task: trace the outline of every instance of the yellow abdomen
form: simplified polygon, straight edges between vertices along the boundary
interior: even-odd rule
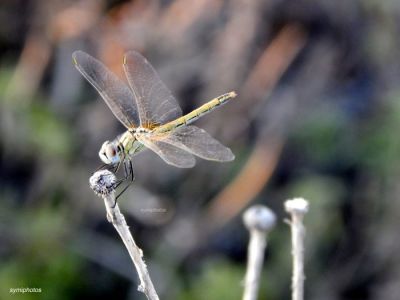
[[[184,125],[188,125],[196,120],[202,116],[208,113],[219,106],[224,104],[238,95],[234,92],[230,92],[222,95],[210,101],[189,113],[177,119],[160,126],[153,131],[156,133],[160,133],[172,131],[174,129]]]

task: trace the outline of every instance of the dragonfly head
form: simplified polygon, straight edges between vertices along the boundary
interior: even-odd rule
[[[120,156],[119,149],[116,144],[111,142],[107,141],[105,142],[104,142],[99,152],[99,156],[102,161],[107,164],[115,164],[119,162],[120,160]]]

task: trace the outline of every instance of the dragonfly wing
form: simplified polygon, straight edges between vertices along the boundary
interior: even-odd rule
[[[118,120],[127,128],[137,127],[139,124],[139,117],[134,96],[128,86],[115,75],[102,63],[88,54],[82,51],[75,51],[72,56],[75,66],[78,70],[94,87],[97,90]]]
[[[178,103],[169,90],[161,80],[156,72],[149,62],[140,54],[134,51],[130,51],[125,54],[123,66],[130,86],[136,97],[140,120],[141,125],[145,127],[149,127],[153,124],[163,124],[173,120],[181,116],[182,112]]]
[[[192,154],[180,149],[175,146],[160,140],[159,141],[144,137],[140,137],[138,140],[161,157],[165,162],[171,165],[181,168],[192,168],[195,164],[195,159]]]
[[[178,128],[170,133],[167,133],[154,138],[162,140],[164,142],[189,152],[197,156],[207,160],[219,161],[221,162],[228,161],[232,161],[235,157],[231,150],[223,145],[212,137],[204,130],[195,126],[185,126]]]

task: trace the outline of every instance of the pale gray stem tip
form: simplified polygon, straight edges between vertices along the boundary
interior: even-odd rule
[[[89,182],[91,189],[99,196],[109,195],[111,193],[115,191],[117,183],[117,179],[115,175],[111,171],[107,170],[100,170],[96,172],[90,177]]]
[[[289,213],[294,213],[301,214],[303,215],[307,213],[309,208],[309,204],[308,201],[302,198],[296,198],[289,200],[285,201],[285,210]]]
[[[249,208],[244,212],[243,217],[243,221],[248,230],[252,230],[254,229],[262,231],[267,231],[271,230],[274,226],[276,222],[276,217],[273,211],[267,207],[262,205],[254,205]]]

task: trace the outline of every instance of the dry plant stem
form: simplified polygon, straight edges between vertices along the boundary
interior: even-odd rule
[[[261,231],[256,230],[251,233],[250,241],[248,248],[248,255],[247,268],[245,280],[245,289],[243,297],[243,300],[253,300],[257,299],[258,292],[259,288],[259,284],[262,270],[264,257],[264,253],[267,243],[266,237],[266,233]]]
[[[115,201],[115,194],[114,192],[108,195],[103,196],[107,212],[107,218],[113,225],[119,234],[123,241],[129,253],[139,275],[140,283],[138,290],[142,292],[146,295],[148,299],[154,300],[159,299],[152,282],[148,272],[147,267],[143,259],[143,253],[141,249],[137,246],[131,234],[124,217],[121,213],[117,203],[113,208]]]
[[[292,240],[293,269],[292,286],[292,300],[302,300],[304,293],[304,278],[305,280],[304,271],[304,235],[305,233],[303,224],[302,223],[302,216],[293,213],[291,222]]]
[[[292,238],[292,249],[293,263],[292,286],[292,300],[303,300],[304,296],[304,282],[305,278],[304,271],[304,245],[305,229],[303,223],[303,218],[305,214],[308,210],[308,202],[300,197],[296,199],[285,201],[285,208],[287,212],[291,214],[291,219],[289,223],[291,228]]]
[[[263,265],[265,249],[267,245],[267,234],[273,227],[276,221],[275,214],[266,207],[259,205],[255,205],[246,210],[243,216],[243,220],[250,233],[250,240],[248,248],[248,258],[245,279],[245,285],[243,297],[243,300],[256,300],[257,298]]]
[[[103,198],[106,208],[108,221],[111,222],[119,234],[125,245],[131,257],[139,276],[140,282],[138,289],[139,291],[144,293],[149,300],[158,300],[159,298],[156,292],[145,263],[143,259],[143,252],[136,244],[132,236],[124,217],[115,201],[115,197],[114,184],[116,180],[114,174],[113,174],[107,170],[97,171],[91,178],[90,181],[91,188],[99,195]],[[100,188],[102,192],[99,192]]]

